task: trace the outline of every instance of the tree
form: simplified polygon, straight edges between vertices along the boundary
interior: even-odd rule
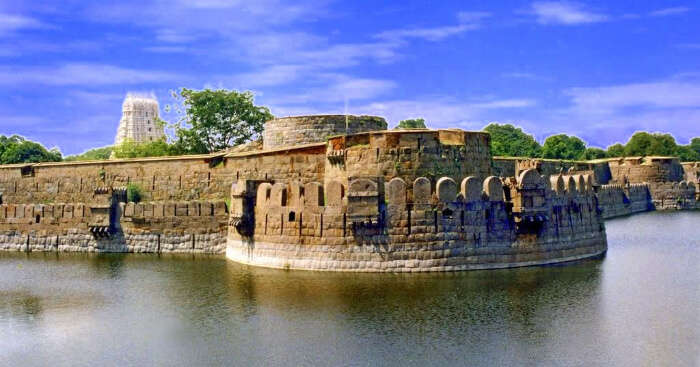
[[[685,162],[689,162],[700,161],[700,154],[691,147],[691,145],[682,145],[677,147],[673,155],[678,157],[681,161]]]
[[[105,160],[109,159],[111,154],[113,150],[113,146],[105,146],[107,147],[96,148],[88,150],[78,155],[72,155],[64,157],[64,161],[76,161],[99,160]]]
[[[128,139],[118,145],[113,147],[114,158],[127,158],[150,157],[174,155],[183,154],[178,150],[179,146],[171,144],[168,144],[164,138],[155,141],[138,143]]]
[[[599,148],[591,147],[590,148],[586,148],[582,157],[582,159],[587,160],[593,160],[598,159],[607,158],[607,154],[605,150]]]
[[[573,160],[582,158],[586,149],[585,143],[579,138],[574,136],[569,136],[565,134],[559,134],[548,137],[543,144],[542,151],[544,158]]]
[[[498,156],[523,157],[540,157],[542,153],[542,148],[532,135],[528,135],[521,129],[509,124],[500,125],[502,124],[491,123],[483,129],[491,135],[491,151],[493,155]]]
[[[615,143],[617,144],[612,145],[607,148],[607,156],[611,158],[618,157],[624,157],[625,155],[625,146],[619,143]]]
[[[21,136],[15,135],[8,137],[0,135],[0,164],[28,163],[47,162],[57,162],[62,160],[62,154],[55,148],[48,150],[40,144],[32,141],[27,140]]]
[[[690,148],[692,149],[700,155],[700,137],[697,137],[692,139],[689,145]]]
[[[401,120],[397,126],[396,125],[395,129],[409,129],[422,128],[426,128],[425,122],[423,118],[418,118],[416,119],[411,119]]]
[[[244,143],[260,136],[263,130],[263,122],[274,118],[268,108],[254,105],[254,95],[250,91],[242,92],[223,90],[194,90],[183,88],[175,99],[181,100],[184,111],[178,111],[181,115],[175,126],[175,131],[177,138],[175,144],[179,150],[185,153],[208,153],[221,150]]]
[[[625,156],[649,156],[653,155],[668,156],[674,155],[677,149],[677,145],[674,138],[669,134],[638,132],[633,135],[625,146]]]

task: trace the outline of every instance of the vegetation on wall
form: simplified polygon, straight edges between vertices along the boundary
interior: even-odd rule
[[[401,120],[399,123],[394,129],[407,129],[422,128],[426,128],[425,120],[422,118],[419,118],[415,119],[411,119]]]
[[[55,162],[63,160],[60,151],[55,148],[48,150],[41,144],[28,140],[23,137],[16,135],[8,136],[0,135],[0,164],[28,163],[47,162]]]
[[[127,201],[129,202],[133,202],[137,203],[141,201],[143,197],[142,189],[138,184],[130,183],[127,186]]]

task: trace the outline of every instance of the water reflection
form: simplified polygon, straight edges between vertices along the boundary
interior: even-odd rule
[[[606,258],[558,266],[435,274],[349,274],[261,269],[233,263],[217,256],[184,255],[0,253],[0,341],[0,365],[74,365],[78,364],[245,365],[392,365],[397,364],[552,365],[697,365],[700,326],[697,310],[700,292],[698,239],[687,234],[696,232],[700,213],[676,213],[676,217],[657,213],[608,222],[610,250]],[[662,237],[657,230],[659,223],[667,230]]]

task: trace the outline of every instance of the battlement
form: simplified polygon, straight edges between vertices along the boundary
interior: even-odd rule
[[[551,261],[548,256],[562,256],[561,251],[583,252],[577,241],[592,241],[586,250],[602,251],[605,247],[596,234],[603,230],[589,176],[559,176],[554,181],[559,191],[549,189],[548,181],[533,169],[524,172],[517,178],[467,176],[458,181],[449,176],[432,178],[422,177],[406,180],[402,176],[385,180],[382,176],[349,178],[347,183],[333,176],[323,182],[278,181],[270,182],[238,181],[232,189],[231,215],[227,255],[237,261],[267,266],[327,270],[382,271],[422,271],[515,266],[522,261]],[[553,245],[554,249],[537,247],[534,243],[548,243],[562,237],[570,238],[570,242]],[[493,254],[497,248],[503,256],[494,256],[490,262],[478,254]],[[590,231],[585,237],[577,238],[582,227]],[[423,250],[428,258],[416,258]],[[520,245],[531,249],[523,252]]]

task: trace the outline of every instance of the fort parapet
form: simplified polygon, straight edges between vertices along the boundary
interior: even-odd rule
[[[603,219],[655,209],[689,209],[698,207],[698,163],[681,164],[674,158],[621,159],[584,162],[491,157],[488,133],[449,129],[435,130],[423,129],[387,130],[384,119],[367,116],[303,116],[277,119],[265,123],[264,143],[217,154],[101,161],[0,165],[0,249],[27,251],[188,252],[223,253],[235,261],[269,267],[342,271],[440,271],[495,268],[553,263],[599,256],[607,249]],[[125,187],[138,186],[141,202],[129,202]]]

